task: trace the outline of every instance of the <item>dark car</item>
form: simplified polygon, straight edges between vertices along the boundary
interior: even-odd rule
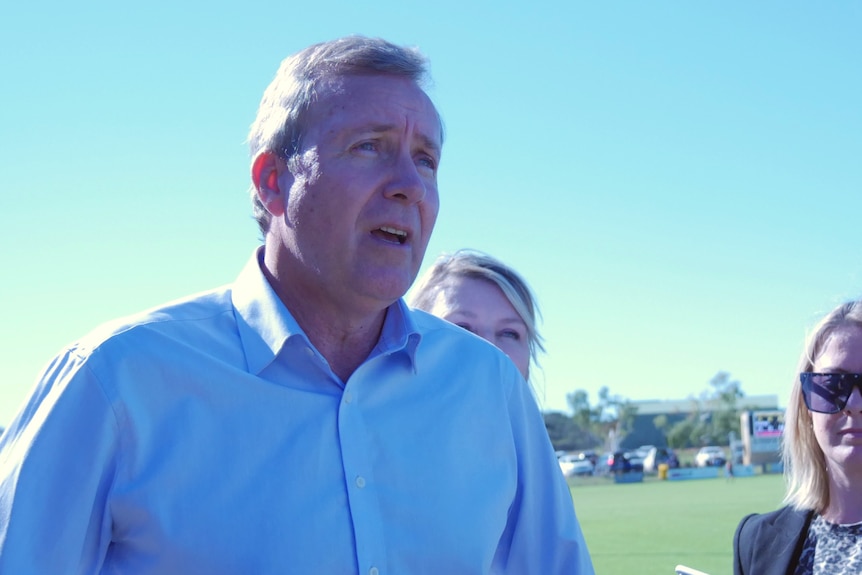
[[[679,467],[679,461],[672,449],[661,447],[653,447],[644,460],[644,471],[650,473],[656,473],[660,465],[665,464],[670,468],[674,468]]]
[[[632,471],[643,472],[643,462],[633,454],[621,451],[617,451],[608,456],[608,467],[611,473],[617,474],[630,472]]]

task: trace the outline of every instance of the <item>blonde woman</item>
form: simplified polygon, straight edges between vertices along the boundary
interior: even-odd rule
[[[787,488],[784,507],[771,513],[750,515],[741,521],[734,538],[734,573],[765,575],[857,575],[862,572],[862,427],[862,301],[852,301],[837,307],[816,326],[803,352],[786,411],[783,450]]]
[[[529,379],[530,363],[538,365],[538,356],[544,349],[537,325],[539,313],[535,297],[525,280],[511,268],[493,257],[478,251],[465,249],[440,256],[421,278],[413,290],[409,302],[412,306],[447,320],[491,342],[509,356],[525,379]]]

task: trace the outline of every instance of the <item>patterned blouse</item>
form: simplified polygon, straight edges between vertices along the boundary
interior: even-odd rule
[[[862,522],[853,524],[836,524],[828,522],[819,515],[815,515],[810,525],[800,558],[793,575],[857,575],[862,574]]]

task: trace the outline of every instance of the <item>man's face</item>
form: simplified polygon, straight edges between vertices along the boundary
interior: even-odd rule
[[[297,162],[280,173],[279,182],[287,203],[283,219],[278,223],[289,260],[295,263],[290,281],[304,282],[305,291],[320,290],[319,296],[335,298],[339,305],[368,305],[381,308],[403,295],[414,280],[420,266],[438,213],[437,171],[442,143],[440,120],[428,96],[411,80],[384,75],[343,77],[325,87],[304,118],[305,130]]]

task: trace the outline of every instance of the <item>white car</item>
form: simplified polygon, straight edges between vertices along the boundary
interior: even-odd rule
[[[699,467],[708,467],[721,466],[725,464],[727,460],[726,454],[723,448],[716,446],[707,446],[701,448],[695,456],[695,464]]]
[[[593,463],[588,459],[579,457],[577,454],[567,454],[558,458],[561,470],[566,477],[592,475],[594,468]]]

